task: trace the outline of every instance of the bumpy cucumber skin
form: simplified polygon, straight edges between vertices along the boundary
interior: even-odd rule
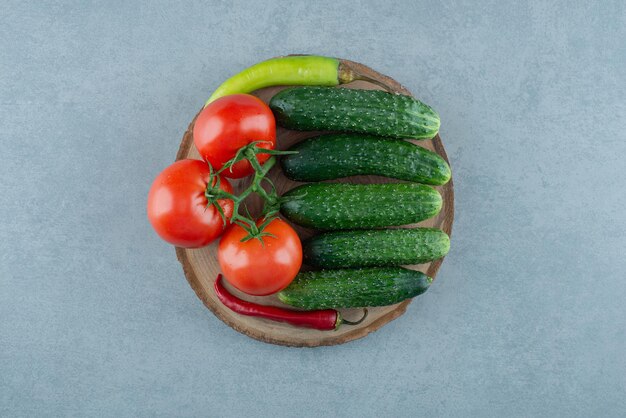
[[[281,157],[281,164],[284,174],[292,180],[307,182],[328,180],[357,175],[376,175],[433,185],[442,185],[448,182],[451,176],[450,167],[442,157],[431,151],[406,141],[359,134],[328,134],[307,139],[297,144],[290,149],[299,153]]]
[[[283,303],[306,310],[384,306],[395,304],[423,293],[429,288],[432,279],[421,272],[398,267],[388,267],[386,268],[370,268],[314,271],[299,273],[291,284],[285,289],[278,293],[278,297]]]
[[[362,229],[404,225],[422,221],[438,214],[442,206],[442,198],[438,191],[429,186],[413,183],[363,184],[329,183],[312,183],[299,186],[285,193],[281,198],[280,211],[286,218],[295,223],[307,227],[318,229]]]
[[[280,92],[271,99],[270,106],[281,126],[291,129],[308,131],[315,130],[324,130],[362,133],[399,138],[427,139],[436,136],[440,126],[439,116],[432,108],[413,97],[374,90],[364,90],[322,87],[293,87]]]
[[[397,229],[342,231],[327,232],[310,238],[303,243],[304,262],[311,266],[323,268],[343,268],[405,265],[422,263],[443,257],[449,252],[450,242],[448,235],[439,229],[431,228],[416,228],[414,229]]]

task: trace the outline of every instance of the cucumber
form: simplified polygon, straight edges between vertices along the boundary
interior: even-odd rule
[[[311,183],[296,187],[283,195],[280,202],[280,211],[286,218],[295,223],[307,227],[319,229],[364,229],[411,224],[433,217],[439,212],[442,206],[442,198],[438,191],[426,185],[410,183],[366,184],[327,183]]]
[[[406,265],[422,263],[443,257],[449,252],[450,242],[448,235],[439,229],[429,228],[416,228],[414,229],[395,229],[348,231],[336,231],[324,233],[310,238],[303,243],[304,262],[311,266],[325,268],[341,268]]]
[[[328,134],[307,139],[293,146],[289,151],[297,151],[297,154],[282,156],[281,163],[284,174],[292,180],[307,182],[328,180],[357,175],[376,175],[433,185],[442,185],[448,182],[451,175],[450,168],[444,159],[436,153],[406,141],[359,134]]]
[[[288,287],[277,294],[282,303],[307,310],[385,306],[395,304],[425,292],[433,280],[421,272],[398,267],[389,267],[385,268],[373,268],[330,270],[300,272]]]
[[[286,128],[300,130],[326,130],[364,133],[399,138],[427,139],[434,137],[439,130],[440,122],[438,114],[429,106],[412,97],[375,90],[363,90],[327,87],[293,87],[281,91],[271,99],[270,106],[276,117],[278,123]]]

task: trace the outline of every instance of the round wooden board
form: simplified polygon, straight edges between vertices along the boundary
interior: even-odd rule
[[[309,347],[342,344],[363,337],[403,314],[411,300],[387,307],[369,308],[369,315],[364,322],[356,326],[342,326],[338,331],[318,331],[236,314],[223,306],[216,298],[213,288],[214,281],[220,270],[217,258],[217,242],[207,247],[199,249],[176,248],[176,253],[189,283],[202,302],[221,320],[239,332],[261,341],[286,346]],[[346,60],[341,60],[343,65],[347,65],[364,78],[372,81],[356,81],[339,87],[343,88],[376,89],[411,95],[409,91],[393,79],[377,72],[364,65]],[[453,181],[441,187],[437,187],[443,198],[443,207],[438,216],[409,227],[419,226],[440,228],[450,235],[454,216],[454,204]],[[305,138],[319,134],[319,132],[300,132],[277,128],[278,149],[285,149]],[[195,117],[184,134],[177,156],[177,160],[188,158],[201,159],[193,144],[192,135]],[[283,175],[279,167],[275,166],[268,174],[281,194],[301,183],[291,181]],[[275,296],[257,297],[246,295],[227,285],[230,291],[244,299],[264,304],[283,305]],[[425,140],[414,142],[436,152],[448,160],[446,153],[439,135],[431,140]],[[338,182],[375,183],[393,182],[393,180],[375,176],[357,176],[338,180]],[[434,278],[443,260],[441,259],[434,262],[406,267],[419,270]],[[253,93],[266,102],[276,93],[286,87],[269,87]],[[357,319],[361,314],[361,309],[345,309],[340,311],[346,319]],[[253,214],[261,208],[261,201],[253,195],[247,203]],[[313,231],[293,225],[303,239],[312,235]],[[236,192],[246,187],[246,180],[232,182]]]

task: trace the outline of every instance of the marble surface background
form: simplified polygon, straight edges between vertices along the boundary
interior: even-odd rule
[[[269,416],[622,417],[626,415],[626,9],[623,1],[584,2],[406,1],[392,5],[362,1],[279,2],[205,1],[3,1],[0,5],[0,416]],[[172,247],[157,239],[145,217],[145,200],[152,178],[172,161],[187,123],[222,79],[260,60],[287,53],[313,53],[351,58],[396,78],[442,114],[442,135],[454,169],[457,209],[451,250],[431,291],[413,302],[405,315],[367,338],[346,345],[316,349],[290,349],[256,342],[228,328],[205,309],[186,282]]]

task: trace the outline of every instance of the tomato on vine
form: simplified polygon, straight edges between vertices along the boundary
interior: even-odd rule
[[[202,110],[195,122],[193,133],[194,143],[200,154],[215,170],[220,171],[227,162],[234,159],[238,153],[244,153],[246,158],[242,158],[220,173],[224,176],[230,178],[240,178],[248,176],[256,171],[249,159],[254,157],[260,166],[270,158],[270,154],[260,153],[263,149],[272,150],[276,147],[276,126],[274,117],[269,107],[257,97],[247,94],[237,94],[225,96],[210,103]]]
[[[187,159],[175,162],[160,173],[155,179],[148,194],[147,211],[148,217],[154,229],[161,238],[170,243],[179,247],[194,248],[205,246],[220,236],[224,230],[233,214],[234,202],[227,197],[232,194],[232,187],[226,179],[212,172],[205,161]]]
[[[218,258],[221,269],[228,282],[238,289],[246,293],[259,296],[272,294],[281,290],[288,286],[298,273],[302,263],[302,248],[300,240],[294,229],[287,223],[277,218],[268,218],[267,220],[259,221],[253,226],[245,225],[246,228],[238,223],[231,225],[224,233],[220,241],[218,249]]]
[[[274,149],[276,144],[276,128],[273,114],[266,104],[254,96],[246,94],[237,94],[223,97],[209,104],[200,114],[195,122],[193,134],[195,144],[205,161],[193,160],[178,161],[167,168],[156,178],[148,196],[148,217],[154,229],[164,240],[180,247],[195,248],[205,246],[220,236],[229,224],[235,224],[250,237],[266,237],[262,229],[272,225],[278,211],[279,199],[275,187],[267,175],[277,160],[273,156],[294,153]],[[258,194],[264,201],[264,223],[257,225],[251,217],[240,212],[240,207],[248,196],[253,193]],[[239,178],[254,174],[249,186],[235,195],[226,177]]]

